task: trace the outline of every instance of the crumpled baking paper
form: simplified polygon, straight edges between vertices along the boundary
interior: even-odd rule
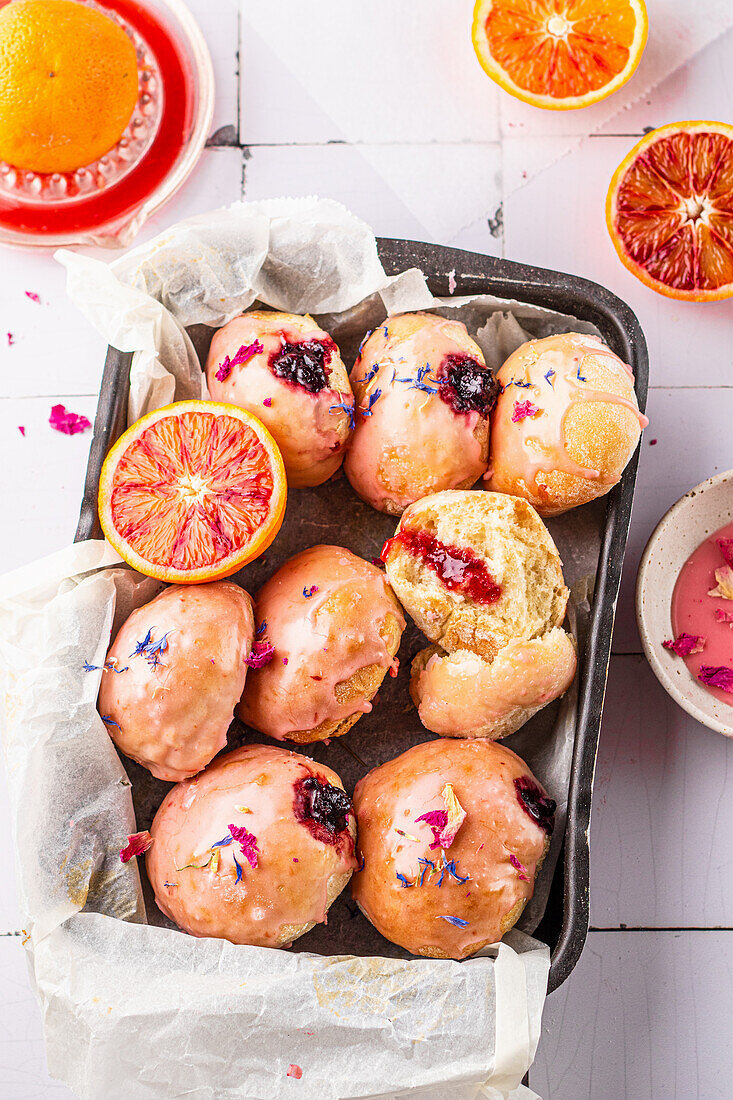
[[[149,1100],[296,1097],[306,1100],[405,1096],[428,1100],[535,1096],[520,1083],[536,1052],[549,963],[548,948],[519,930],[465,963],[411,958],[388,945],[368,924],[337,913],[289,952],[194,939],[147,917],[138,867],[119,863],[119,850],[136,827],[131,782],[143,769],[124,768],[95,709],[100,671],[83,672],[83,664],[102,665],[111,636],[133,607],[151,599],[159,585],[122,565],[106,543],[89,541],[0,579],[0,677],[3,737],[14,821],[19,885],[31,971],[42,1009],[50,1070],[84,1098]],[[202,390],[194,344],[212,329],[184,331],[187,325],[219,325],[256,301],[288,310],[312,310],[345,347],[355,348],[369,321],[389,311],[432,307],[464,318],[494,366],[524,338],[578,325],[571,318],[486,297],[437,301],[419,271],[386,278],[369,228],[335,204],[314,199],[238,206],[181,224],[111,267],[83,257],[62,253],[73,299],[106,338],[133,352],[130,401],[139,412]],[[562,805],[566,802],[574,724],[572,698],[553,723],[549,707],[524,749],[524,756]],[[554,527],[570,583],[595,569],[599,523],[584,509],[584,521]],[[352,741],[370,766],[404,748],[357,740]],[[551,874],[547,860],[534,911],[528,911],[526,928],[537,926]],[[363,507],[367,525],[392,522]],[[351,935],[354,947],[327,954]],[[302,1067],[302,1078],[287,1077],[290,1064]],[[322,491],[339,493],[338,480]]]

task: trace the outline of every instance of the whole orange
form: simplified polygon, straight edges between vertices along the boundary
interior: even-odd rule
[[[131,117],[138,95],[137,53],[130,38],[112,18],[76,0],[14,0],[0,10],[0,158],[15,167],[44,173],[73,171],[94,161],[116,145]]]

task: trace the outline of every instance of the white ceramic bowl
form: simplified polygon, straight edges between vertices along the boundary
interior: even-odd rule
[[[636,584],[636,609],[638,626],[645,655],[659,681],[675,702],[702,724],[727,736],[733,736],[733,706],[719,700],[709,692],[693,677],[683,660],[662,646],[662,641],[672,637],[671,612],[672,593],[681,568],[690,555],[704,539],[733,520],[733,470],[716,475],[688,491],[663,517],[650,537],[641,560]]]

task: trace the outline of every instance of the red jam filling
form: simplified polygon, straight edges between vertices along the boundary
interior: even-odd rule
[[[436,376],[439,382],[438,391],[442,400],[458,413],[476,412],[487,418],[496,401],[499,390],[499,384],[492,371],[467,354],[449,354],[444,357]]]
[[[496,602],[502,594],[502,589],[489,572],[484,561],[467,548],[445,545],[426,531],[404,528],[384,544],[381,555],[382,561],[386,561],[392,546],[397,543],[414,556],[419,558],[437,574],[443,584],[449,589],[460,592],[477,603],[488,604]]]
[[[327,366],[337,347],[330,338],[322,340],[312,340],[295,343],[287,342],[271,354],[269,362],[274,374],[291,383],[302,387],[311,393],[316,393],[329,387],[329,373]]]
[[[554,816],[557,806],[555,800],[549,798],[539,786],[527,776],[514,779],[514,784],[518,800],[524,810],[548,835],[552,834],[554,827]]]
[[[310,831],[314,838],[325,844],[337,845],[340,836],[347,827],[349,814],[352,810],[351,802],[345,791],[311,775],[298,779],[294,785],[294,797],[293,808],[296,819]]]

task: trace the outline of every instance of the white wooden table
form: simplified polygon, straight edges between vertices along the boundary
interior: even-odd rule
[[[454,0],[449,24],[445,0],[421,0],[421,30],[411,45],[390,33],[391,0],[351,7],[347,34],[319,17],[318,4],[287,5],[293,25],[276,51],[264,28],[271,5],[245,0],[242,16],[234,0],[188,0],[209,41],[217,73],[218,101],[212,141],[188,186],[144,229],[145,238],[185,216],[235,200],[315,192],[342,200],[380,234],[434,240],[577,273],[599,281],[633,305],[645,330],[651,354],[650,427],[646,434],[618,617],[597,771],[592,830],[591,924],[586,950],[569,981],[547,1001],[542,1040],[530,1084],[546,1100],[706,1100],[733,1096],[730,1021],[733,1008],[733,796],[732,743],[694,723],[665,696],[642,657],[633,614],[633,582],[641,550],[658,517],[690,486],[733,463],[733,301],[709,305],[676,304],[645,289],[619,265],[606,234],[602,205],[611,173],[644,128],[682,118],[733,118],[732,33],[718,40],[631,110],[533,178],[538,149],[546,162],[569,145],[557,124],[542,138],[523,137],[509,102],[481,75],[464,41],[471,0]],[[65,300],[63,272],[49,255],[0,251],[0,457],[3,530],[0,570],[10,569],[67,544],[73,538],[90,436],[65,437],[50,430],[47,415],[56,401],[93,418],[105,349],[96,334]],[[0,1016],[0,1098],[31,1100],[72,1096],[46,1074],[39,1012],[28,984],[16,901],[4,776],[0,780]],[[421,112],[422,82],[445,76],[446,58],[434,50],[452,51],[444,96],[427,121]],[[565,133],[582,133],[582,122],[570,114]],[[25,289],[41,294],[40,306],[24,296]],[[335,106],[328,105],[329,79]]]

